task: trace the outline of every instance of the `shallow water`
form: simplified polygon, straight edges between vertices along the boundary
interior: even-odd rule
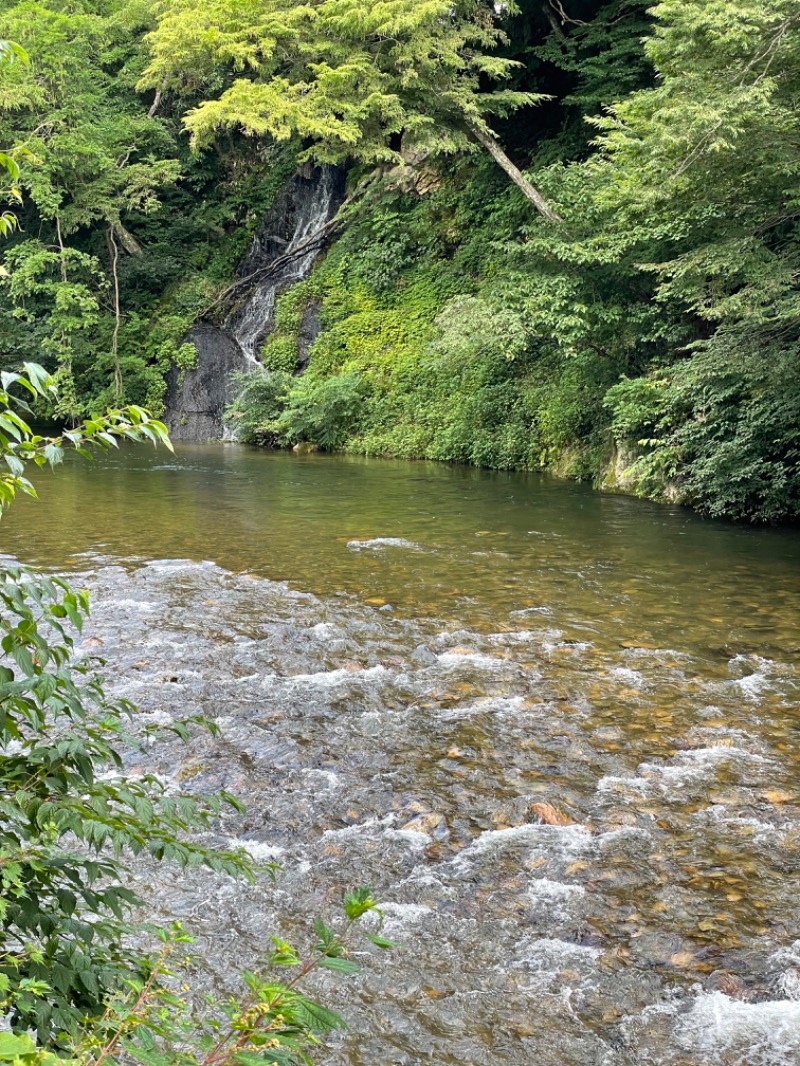
[[[176,458],[139,449],[91,466],[74,463],[39,481],[43,503],[24,501],[2,525],[2,551],[77,572],[95,596],[84,652],[104,654],[115,692],[137,701],[148,719],[201,710],[221,725],[219,740],[197,737],[189,751],[166,745],[150,752],[151,767],[191,789],[229,788],[247,799],[248,815],[225,823],[223,833],[285,866],[277,882],[255,889],[157,872],[160,915],[179,914],[196,930],[219,980],[255,959],[269,931],[297,934],[309,912],[331,912],[344,887],[370,880],[386,906],[387,930],[405,950],[366,958],[364,979],[322,982],[326,996],[344,1007],[353,1027],[324,1060],[336,1066],[404,1066],[420,1063],[533,1066],[792,1066],[800,1060],[800,743],[800,534],[705,523],[690,514],[542,478],[439,466],[259,452],[240,447],[181,447]],[[533,804],[553,804],[572,824],[544,825]]]

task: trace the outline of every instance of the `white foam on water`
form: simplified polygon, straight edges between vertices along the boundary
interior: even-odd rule
[[[176,558],[173,559],[148,560],[145,565],[147,569],[155,573],[170,572],[177,570],[199,571],[214,571],[222,575],[228,573],[214,562],[207,560],[199,562],[186,558]]]
[[[787,820],[779,825],[776,825],[753,816],[740,815],[726,805],[722,804],[712,804],[712,806],[696,812],[692,815],[692,821],[706,824],[710,822],[714,823],[715,827],[723,826],[747,834],[756,842],[777,845],[781,836],[793,828],[793,823]]]
[[[789,1000],[800,1001],[800,940],[793,943],[778,950],[769,960],[770,968],[776,973],[772,983],[778,991]]]
[[[272,678],[276,675],[272,674],[265,676],[255,672],[250,674],[244,675],[234,678],[223,678],[215,679],[215,683],[223,687],[230,686],[235,686],[257,682]]]
[[[623,681],[627,684],[639,687],[643,686],[646,682],[642,674],[638,671],[625,667],[616,667],[608,671],[610,675]]]
[[[522,844],[547,850],[555,850],[564,854],[581,854],[591,847],[592,837],[588,830],[582,826],[555,827],[543,824],[527,824],[498,830],[486,830],[481,833],[451,861],[456,866],[488,852],[502,851],[506,847]]]
[[[478,652],[471,652],[464,654],[449,652],[443,652],[436,657],[443,666],[451,667],[468,666],[491,670],[508,667],[508,660],[500,659]]]
[[[173,723],[174,717],[167,712],[162,710],[157,710],[150,712],[141,712],[137,713],[136,718],[137,724],[143,723],[148,724],[163,725],[165,726]]]
[[[381,904],[380,908],[385,917],[385,924],[403,927],[417,922],[434,912],[427,905],[390,902]]]
[[[318,768],[307,768],[302,771],[305,776],[309,776],[317,779],[321,778],[322,782],[316,787],[321,787],[326,790],[332,790],[341,786],[341,779],[335,772]]]
[[[790,970],[781,975],[778,982],[780,991],[788,999],[796,1001],[800,1001],[800,968],[794,970]]]
[[[333,687],[347,681],[368,681],[389,673],[382,664],[361,670],[353,671],[342,668],[330,671],[323,671],[315,673],[292,675],[281,680],[290,684],[307,684],[324,688]]]
[[[651,840],[651,835],[646,829],[636,826],[624,826],[605,832],[598,838],[597,843],[600,852],[605,852],[629,841],[647,841]]]
[[[527,890],[527,895],[534,906],[543,910],[547,916],[556,920],[568,920],[572,918],[571,907],[585,896],[587,890],[581,885],[569,884],[546,878],[540,878],[530,883]]]
[[[486,638],[490,643],[501,646],[511,646],[524,644],[539,640],[540,634],[534,631],[526,630],[518,630],[518,631],[495,633],[489,634]]]
[[[728,1066],[796,1066],[800,1058],[800,1001],[782,1000],[753,1003],[736,1001],[721,992],[711,992],[698,995],[689,1013],[676,1019],[675,1031],[678,1045],[694,1054],[704,1055],[704,1063]]]
[[[346,545],[349,550],[356,552],[367,550],[382,550],[386,548],[396,548],[419,552],[424,550],[419,544],[404,538],[388,537],[379,537],[366,540],[354,540],[348,541]]]
[[[432,838],[422,830],[408,829],[387,829],[384,834],[387,837],[399,840],[409,845],[415,850],[421,850],[429,846]]]
[[[380,824],[376,818],[369,818],[362,822],[356,824],[335,829],[326,829],[322,835],[323,839],[334,837],[338,838],[345,837],[356,837],[362,835],[367,831],[373,829]],[[428,842],[426,837],[426,843]]]
[[[539,878],[532,882],[528,890],[531,895],[544,899],[564,899],[580,897],[584,896],[586,891],[584,886],[560,882],[547,878]]]
[[[665,784],[679,785],[697,778],[703,778],[714,772],[722,765],[728,763],[741,763],[764,764],[768,761],[762,756],[742,748],[723,746],[713,746],[694,749],[676,754],[673,765],[663,765],[644,763],[638,768],[641,772],[659,774]]]
[[[111,610],[124,609],[136,610],[142,612],[152,612],[158,609],[162,605],[131,598],[123,598],[106,601],[102,608]]]
[[[628,776],[609,775],[600,779],[597,787],[600,792],[629,790],[644,794],[655,789],[665,793],[674,793],[686,788],[714,779],[721,767],[731,763],[750,766],[767,764],[768,760],[762,756],[739,747],[710,746],[677,753],[671,764],[641,763],[637,769],[639,774]]]
[[[485,697],[468,704],[454,707],[437,709],[437,718],[443,721],[454,721],[484,714],[516,714],[526,711],[525,698],[520,696],[512,697]]]
[[[744,696],[752,699],[756,699],[769,687],[770,679],[762,673],[755,673],[739,680],[733,683],[738,686]]]
[[[571,969],[588,963],[592,964],[602,953],[601,949],[591,946],[581,945],[555,938],[543,937],[531,942],[523,958],[526,965],[532,971],[550,976],[564,969]]]

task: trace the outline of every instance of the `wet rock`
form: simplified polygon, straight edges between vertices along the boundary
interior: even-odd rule
[[[740,978],[725,971],[717,971],[710,976],[709,981],[709,986],[711,990],[721,992],[733,999],[741,1001],[746,1001],[751,998],[750,993],[744,983]]]
[[[576,821],[564,812],[548,803],[542,802],[538,802],[531,805],[529,809],[530,813],[540,818],[546,824],[551,826],[562,827],[577,825]]]
[[[232,374],[246,370],[247,361],[235,339],[224,329],[209,323],[196,324],[184,340],[194,345],[197,351],[196,367],[185,372],[175,367],[168,373],[164,420],[174,441],[199,441],[222,438],[224,434],[222,417],[226,406],[233,398],[231,379]]]
[[[319,450],[316,444],[305,442],[301,442],[294,445],[292,451],[297,454],[311,454],[315,453]]]
[[[409,831],[421,833],[441,839],[449,835],[449,832],[445,818],[442,814],[434,812],[431,812],[421,815],[405,824],[401,827],[403,831]]]

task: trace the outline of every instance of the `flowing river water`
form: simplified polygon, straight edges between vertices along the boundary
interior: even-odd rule
[[[43,502],[22,501],[2,525],[2,552],[70,572],[93,593],[93,616],[82,651],[103,654],[112,691],[136,701],[149,722],[201,710],[220,725],[220,737],[151,749],[148,766],[188,789],[228,788],[247,801],[247,816],[228,817],[220,831],[262,859],[278,859],[284,872],[254,889],[200,875],[143,869],[159,920],[178,915],[194,931],[218,987],[265,952],[268,932],[303,939],[310,914],[334,914],[343,888],[370,881],[385,906],[387,932],[403,950],[364,954],[362,977],[319,979],[326,1002],[344,1009],[352,1026],[322,1058],[331,1066],[708,1066],[794,1066],[800,1059],[800,536],[796,531],[752,530],[705,522],[689,513],[538,477],[441,466],[261,452],[238,446],[182,446],[175,457],[135,448],[95,464],[71,463],[38,481]]]

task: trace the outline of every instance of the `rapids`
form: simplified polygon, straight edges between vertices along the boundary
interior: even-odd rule
[[[227,788],[247,801],[246,817],[226,816],[219,834],[284,867],[277,880],[250,888],[206,875],[140,867],[159,921],[178,916],[198,935],[207,966],[197,979],[224,988],[236,971],[256,961],[272,931],[302,941],[313,914],[333,915],[343,888],[370,881],[384,904],[387,931],[403,948],[387,955],[365,952],[361,977],[323,976],[317,988],[352,1024],[322,1059],[333,1066],[506,1066],[794,1066],[800,1059],[800,758],[798,696],[800,685],[800,538],[795,531],[755,531],[702,521],[688,513],[539,478],[429,465],[265,453],[240,447],[183,447],[176,457],[136,449],[93,465],[70,463],[39,487],[44,502],[23,501],[3,523],[3,552],[65,570],[93,593],[93,614],[81,654],[103,654],[111,691],[138,702],[144,722],[201,711],[218,724],[221,735],[151,748],[145,767],[190,790]],[[545,825],[533,805],[547,803],[567,817]]]

